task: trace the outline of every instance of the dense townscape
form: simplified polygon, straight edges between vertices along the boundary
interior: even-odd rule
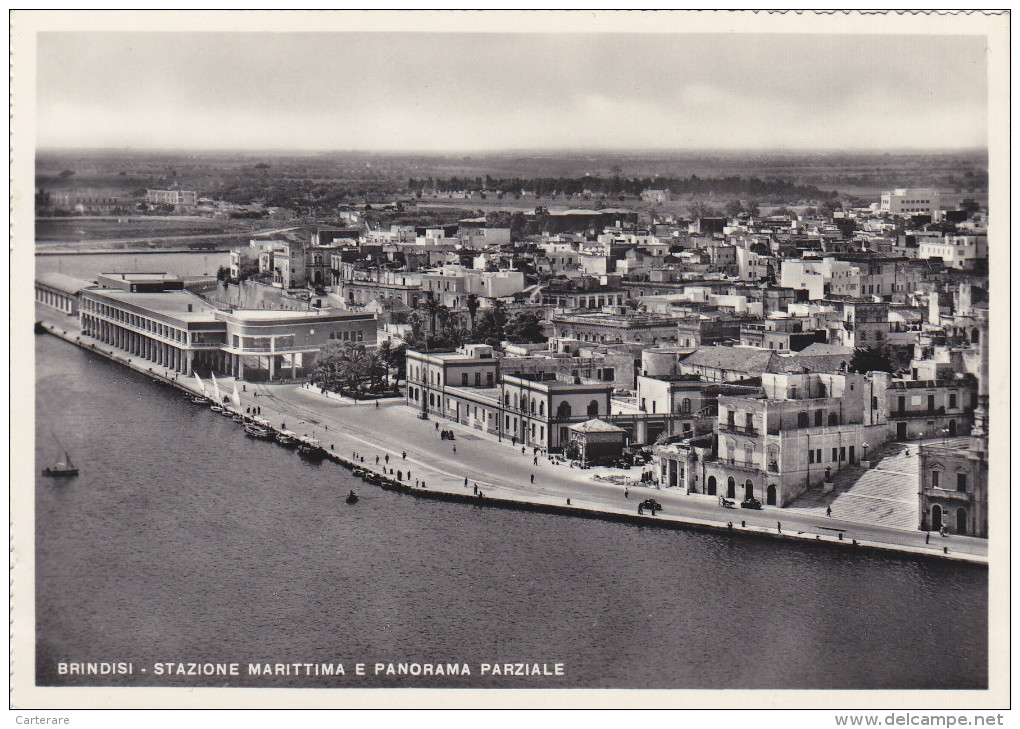
[[[80,280],[61,273],[40,274],[36,282],[37,303],[77,318],[83,334],[185,377],[219,375],[244,383],[299,382],[358,401],[401,396],[410,415],[489,434],[506,446],[583,469],[600,467],[599,476],[756,509],[811,503],[828,504],[840,494],[859,495],[847,519],[883,523],[884,498],[912,502],[906,529],[987,537],[988,276],[987,208],[978,196],[929,188],[896,188],[852,205],[824,192],[816,205],[767,205],[736,198],[716,208],[695,204],[683,214],[660,208],[701,180],[673,178],[652,189],[653,178],[566,189],[578,207],[520,203],[557,187],[556,180],[475,180],[487,193],[432,179],[408,181],[415,193],[388,205],[339,205],[330,223],[304,220],[292,210],[261,207],[255,218],[276,221],[274,229],[252,232],[213,278],[140,270]],[[125,208],[188,220],[244,214],[251,209],[171,185],[151,190]],[[485,199],[494,204],[480,215],[415,224],[388,221],[379,210],[407,215],[423,196]],[[40,192],[40,215],[121,215],[118,199]],[[716,183],[716,191],[769,193],[769,185],[752,179]],[[644,205],[628,207],[614,196],[621,189]],[[798,194],[819,194],[816,188],[788,187]],[[516,206],[499,207],[511,189]]]

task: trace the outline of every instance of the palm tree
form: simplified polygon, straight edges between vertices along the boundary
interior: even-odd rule
[[[434,333],[436,330],[436,318],[440,308],[441,304],[432,291],[427,291],[421,305],[422,310],[429,316],[430,322],[430,332]]]
[[[441,304],[436,307],[435,317],[438,318],[440,330],[443,334],[447,334],[452,322],[453,314],[447,306]]]
[[[361,382],[368,368],[368,358],[367,351],[364,345],[350,342],[344,342],[338,359],[337,368],[338,375],[347,390],[353,393],[360,390]]]
[[[325,388],[335,391],[340,383],[340,365],[343,355],[343,343],[336,340],[331,340],[322,347],[316,360],[313,376],[313,381]]]
[[[475,329],[475,320],[477,311],[480,305],[479,297],[474,293],[469,293],[466,299],[466,307],[469,314],[471,325],[471,332],[474,333]]]
[[[389,369],[391,361],[393,357],[393,349],[391,340],[386,339],[378,346],[375,353],[379,360],[384,365],[385,385],[389,387],[389,379],[390,373]]]

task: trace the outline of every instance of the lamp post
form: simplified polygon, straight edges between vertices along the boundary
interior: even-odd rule
[[[862,464],[865,469],[870,468],[870,462],[868,459],[867,451],[868,447],[868,443],[863,441],[862,445],[863,451]]]

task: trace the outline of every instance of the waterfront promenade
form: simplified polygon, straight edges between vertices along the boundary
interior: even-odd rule
[[[765,507],[760,511],[721,508],[716,498],[633,483],[627,486],[594,479],[598,475],[619,474],[637,480],[641,469],[574,469],[546,458],[513,446],[491,435],[441,420],[423,420],[401,400],[356,403],[348,399],[322,395],[318,389],[296,384],[238,383],[242,411],[249,407],[261,407],[261,416],[277,429],[285,428],[303,437],[318,439],[336,458],[354,462],[395,479],[399,470],[402,482],[422,496],[448,495],[465,501],[474,497],[475,485],[485,496],[479,503],[523,506],[596,518],[610,518],[680,528],[698,528],[798,541],[822,542],[846,549],[864,547],[987,564],[987,541],[958,535],[926,537],[926,533],[843,518],[837,509],[830,518],[812,510]],[[161,380],[167,374],[144,361],[83,336],[75,320],[46,312],[52,333]],[[665,508],[654,517],[637,515],[638,502],[651,496]],[[194,379],[181,376],[172,384],[188,391],[197,390]],[[435,423],[442,429],[453,430],[456,440],[441,440]],[[218,378],[224,391],[229,394],[235,382],[232,378]],[[328,467],[322,468],[323,488],[331,488]]]

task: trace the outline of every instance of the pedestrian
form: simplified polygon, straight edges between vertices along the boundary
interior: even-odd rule
[[[324,427],[325,430],[328,431],[328,424],[325,424]]]
[[[628,498],[629,500],[629,488],[626,488],[625,486],[625,498]]]
[[[827,517],[831,517],[832,512],[831,507],[832,506],[827,506],[826,513]]]
[[[533,464],[536,465],[538,465],[538,459],[537,454],[534,458]]]
[[[439,429],[439,425],[438,420],[435,424],[435,430],[438,431]]]
[[[407,456],[406,451],[402,451],[402,458],[405,459],[406,459]]]
[[[522,445],[521,452],[523,456],[526,452],[526,447]]]
[[[638,514],[641,515],[643,515],[643,504],[639,504],[638,510]]]
[[[478,488],[477,484],[474,484],[473,487],[473,494],[476,495],[478,494]]]
[[[386,454],[385,457],[385,461],[388,465],[390,459],[388,454]]]
[[[375,407],[378,408],[379,406],[379,405],[378,401],[375,401]]]
[[[455,455],[456,453],[456,445],[453,445],[452,447],[452,451]]]
[[[464,486],[467,487],[468,483],[468,479],[466,476],[464,479]]]
[[[777,521],[777,532],[780,532],[781,534],[781,522]]]
[[[939,533],[941,537],[945,537],[946,536],[945,523],[941,524],[939,529]]]
[[[378,455],[375,458],[376,465],[377,464],[379,464],[380,458]]]
[[[534,484],[535,477],[534,474],[531,474],[530,478],[531,484]]]

